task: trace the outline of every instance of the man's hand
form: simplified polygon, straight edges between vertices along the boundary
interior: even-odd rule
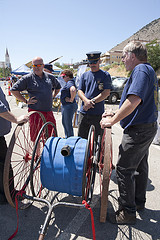
[[[28,122],[29,118],[29,116],[27,115],[22,115],[18,117],[17,117],[16,121],[17,119],[16,123],[19,124]]]
[[[29,100],[27,102],[27,104],[33,104],[37,103],[37,99],[36,101],[35,97],[33,97],[29,98]]]
[[[86,111],[87,111],[91,108],[94,108],[95,104],[96,103],[91,100],[87,99],[88,100],[84,101],[83,109]]]
[[[106,127],[111,127],[112,126],[111,119],[111,115],[107,116],[103,117],[102,115],[102,118],[100,122],[101,128],[104,129]]]

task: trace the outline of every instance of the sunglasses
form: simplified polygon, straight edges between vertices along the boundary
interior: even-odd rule
[[[91,61],[91,63],[89,60],[89,64],[95,64],[99,61],[96,60],[95,61]]]
[[[63,75],[62,78],[64,79],[66,76],[67,75]]]
[[[32,65],[32,67],[40,67],[44,64],[38,64],[36,65]]]

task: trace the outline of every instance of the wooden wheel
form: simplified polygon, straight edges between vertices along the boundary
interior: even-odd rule
[[[48,194],[49,190],[46,190],[48,189],[42,187],[40,176],[40,168],[41,156],[45,143],[49,136],[46,136],[48,127],[52,128],[52,132],[51,136],[56,137],[57,135],[57,133],[55,125],[51,122],[46,122],[42,127],[37,137],[33,151],[31,164],[30,173],[30,182],[32,194],[34,197],[38,197],[45,198]]]
[[[103,222],[103,224],[106,220],[107,211],[108,203],[108,199],[109,183],[112,170],[112,143],[111,132],[111,128],[105,128],[104,131],[103,138],[102,136],[101,148],[99,166],[100,185],[101,200],[100,215],[100,222]]]
[[[32,155],[33,149],[36,136],[37,132],[45,122],[45,119],[42,113],[33,111],[29,113],[29,121],[24,124],[17,125],[11,138],[6,156],[4,168],[4,189],[7,199],[11,206],[15,207],[15,196],[17,192],[23,189],[29,196],[31,192],[29,182],[29,177]],[[26,208],[31,204],[31,200],[23,199],[18,205],[20,209]],[[31,131],[30,124],[32,118],[32,129]],[[35,116],[36,118],[36,123],[34,120]],[[32,136],[30,135],[32,131]],[[37,119],[38,115],[38,121]]]
[[[83,176],[82,191],[82,199],[88,201],[90,201],[92,198],[94,185],[96,169],[95,161],[94,156],[95,158],[95,127],[92,125],[90,128],[88,136],[88,141],[86,147],[85,157],[84,166]]]

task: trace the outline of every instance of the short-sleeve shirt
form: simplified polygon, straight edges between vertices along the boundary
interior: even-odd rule
[[[156,121],[157,120],[158,106],[158,83],[156,75],[151,65],[146,63],[147,64],[140,64],[136,66],[132,72],[130,77],[127,82],[125,86],[121,97],[120,106],[121,108],[121,106],[128,96],[132,94],[140,97],[142,101],[132,113],[120,121],[121,126],[125,129],[126,128],[132,125],[134,125],[146,123],[152,123]]]
[[[11,128],[11,122],[1,117],[0,118],[0,136],[3,136],[9,133]],[[0,113],[8,112],[10,109],[9,110],[9,105],[5,97],[5,95],[2,90],[0,86]]]
[[[37,101],[37,103],[28,105],[28,107],[34,110],[47,112],[52,110],[52,100],[53,102],[52,95],[52,91],[55,89],[60,89],[61,87],[61,85],[60,84],[52,74],[46,73],[43,72],[43,77],[41,78],[35,74],[33,73],[28,74],[24,76],[19,80],[15,83],[11,89],[13,91],[22,91],[27,90],[28,93],[30,98],[34,96]]]
[[[62,105],[67,105],[71,104],[75,103],[75,98],[74,101],[72,103],[70,102],[66,102],[65,99],[66,97],[70,98],[71,97],[70,93],[70,89],[72,86],[76,87],[75,84],[75,82],[73,78],[72,80],[70,80],[67,82],[66,83],[61,90],[61,98],[60,96]]]
[[[82,74],[79,85],[78,90],[82,90],[87,98],[90,99],[94,98],[95,97],[101,93],[106,89],[111,89],[111,78],[109,73],[105,71],[101,70],[100,70],[96,72],[89,71]],[[83,108],[84,103],[82,101],[82,105],[80,111],[81,113],[91,115],[99,115],[103,114],[104,110],[104,101],[102,101],[100,102],[95,104],[94,108],[92,108],[87,111],[86,112]]]

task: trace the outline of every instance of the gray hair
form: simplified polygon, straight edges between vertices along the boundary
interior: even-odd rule
[[[141,61],[147,61],[147,49],[145,45],[138,41],[133,41],[129,42],[125,47],[124,46],[123,53],[128,52],[134,53],[137,59]]]

